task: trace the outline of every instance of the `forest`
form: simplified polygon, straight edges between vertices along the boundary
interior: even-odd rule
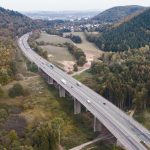
[[[120,24],[120,26],[115,27],[108,30],[104,30],[104,32],[98,37],[92,37],[88,36],[87,39],[94,43],[102,50],[107,51],[111,51],[115,52],[119,51],[123,51],[131,49],[138,48],[142,47],[146,45],[150,45],[150,19],[147,18],[150,18],[150,9],[148,9],[146,10],[138,15],[138,16],[133,17],[132,19],[127,22]]]
[[[141,48],[123,52],[119,52],[115,53],[111,52],[104,53],[99,59],[99,61],[92,62],[92,66],[89,72],[93,75],[89,78],[84,79],[83,82],[110,101],[120,108],[126,110],[126,109],[130,109],[136,107],[137,111],[142,111],[145,109],[150,107],[150,54],[150,50],[149,46],[148,46]]]
[[[17,72],[16,67],[15,54],[18,49],[17,42],[17,38],[25,33],[29,32],[29,31],[41,28],[48,28],[52,26],[56,23],[58,24],[63,22],[57,21],[51,21],[33,20],[17,12],[9,10],[3,9],[5,8],[0,7],[0,61],[0,84],[4,85],[11,81],[15,78],[16,70]],[[40,51],[42,56],[47,57],[46,51],[42,53],[41,51],[42,50],[36,49],[40,54]]]
[[[144,7],[135,5],[130,5],[132,6],[128,5],[130,6],[119,6],[113,7],[104,11],[92,18],[92,20],[96,21],[100,23],[114,23],[118,22],[126,17],[131,15],[135,13],[145,9]]]

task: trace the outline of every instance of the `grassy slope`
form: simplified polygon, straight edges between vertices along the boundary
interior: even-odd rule
[[[91,119],[87,119],[88,117],[85,113],[78,115],[74,115],[73,112],[73,101],[69,98],[59,98],[57,90],[51,87],[48,87],[41,77],[31,77],[33,78],[29,78],[25,81],[20,81],[20,83],[30,89],[31,95],[25,98],[19,97],[15,99],[11,99],[7,97],[3,98],[5,99],[0,99],[0,103],[1,107],[1,109],[3,105],[8,107],[8,109],[13,106],[18,107],[22,107],[25,109],[19,114],[27,120],[27,128],[29,132],[35,124],[39,124],[41,122],[45,121],[49,121],[55,118],[56,117],[62,117],[65,122],[65,124],[62,133],[62,139],[61,141],[63,146],[67,149],[81,144],[85,142],[90,141],[93,137],[94,139],[94,134],[92,130],[92,126]]]
[[[43,46],[40,47],[44,50],[47,50],[48,54],[52,57],[49,57],[49,61],[62,68],[64,68],[64,61],[74,62],[75,61],[74,57],[70,54],[66,47],[61,46],[59,45],[63,45],[65,42],[72,43],[72,41],[68,39],[58,36],[54,35],[50,35],[46,33],[42,32],[39,39],[37,39],[38,42],[43,41],[50,44]]]
[[[32,127],[41,122],[45,121],[49,121],[53,119],[55,118],[53,117],[60,117],[64,119],[65,123],[63,130],[61,143],[64,147],[66,149],[68,149],[81,144],[88,141],[92,140],[95,136],[95,135],[92,128],[93,117],[83,112],[82,114],[76,115],[73,114],[73,102],[71,98],[59,98],[58,93],[58,91],[52,87],[49,87],[41,77],[37,76],[29,76],[31,75],[25,69],[22,73],[21,65],[22,66],[26,65],[24,63],[25,61],[22,56],[18,50],[18,58],[22,59],[22,60],[19,65],[19,70],[24,76],[28,73],[28,76],[22,80],[18,82],[28,89],[31,93],[29,96],[25,97],[18,97],[14,99],[12,99],[7,96],[7,92],[10,87],[18,81],[15,81],[11,83],[4,87],[3,88],[5,92],[5,96],[2,98],[0,98],[0,109],[4,108],[5,109],[9,112],[9,117],[13,114],[9,111],[13,108],[23,108],[22,112],[21,112],[17,115],[21,116],[26,119],[28,132],[32,129]],[[11,119],[7,116],[6,121]],[[0,130],[3,130],[3,127],[0,126]],[[3,124],[5,124],[5,121],[3,120]],[[0,119],[0,123],[1,125],[1,121]],[[15,129],[15,124],[14,127]]]
[[[72,43],[72,41],[68,39],[55,35],[50,35],[46,33],[42,32],[44,33],[41,33],[41,35],[39,39],[37,40],[38,42],[43,41],[50,43],[57,44],[62,44],[66,42]]]
[[[77,35],[81,37],[82,41],[82,43],[78,44],[75,45],[80,48],[86,53],[91,54],[95,56],[95,58],[99,57],[99,56],[101,52],[98,47],[95,47],[97,46],[93,43],[91,43],[87,41],[85,36],[83,32],[75,32],[71,34],[76,35]],[[66,34],[68,34],[67,32]]]
[[[74,61],[74,59],[72,55],[68,52],[67,48],[63,47],[60,47],[49,45],[45,46],[41,46],[41,48],[48,51],[48,53],[52,55],[53,56],[49,59],[51,60],[54,61],[52,60],[63,61]]]

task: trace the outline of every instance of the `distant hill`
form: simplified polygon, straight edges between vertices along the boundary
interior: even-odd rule
[[[113,28],[110,30],[106,31],[99,37],[94,40],[94,41],[99,48],[105,51],[121,51],[130,49],[139,48],[146,45],[150,45],[150,8],[148,8],[148,9],[141,13],[137,16],[134,17],[130,20],[121,24],[115,28]]]
[[[42,28],[46,28],[51,26],[54,22],[46,20],[33,20],[30,18],[18,12],[2,8],[1,6],[0,8],[0,29],[3,28],[8,29],[8,31],[12,31],[10,32],[14,34],[14,36],[17,35],[22,35],[22,34],[30,31],[34,29]]]
[[[7,10],[3,8],[0,7],[0,28],[4,28],[9,30],[10,31],[14,34],[16,35],[24,33],[30,31],[32,29],[37,27],[36,23],[31,19],[15,11]]]
[[[99,22],[102,23],[115,23],[121,20],[126,17],[131,15],[132,14],[145,9],[145,7],[133,5],[134,6],[120,6],[111,8],[105,11],[104,11],[91,19],[97,21]]]

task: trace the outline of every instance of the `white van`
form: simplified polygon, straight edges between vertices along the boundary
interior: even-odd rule
[[[75,84],[77,84],[77,86],[81,86],[81,83],[79,81]]]
[[[66,85],[67,83],[67,81],[65,79],[61,79],[61,82]]]

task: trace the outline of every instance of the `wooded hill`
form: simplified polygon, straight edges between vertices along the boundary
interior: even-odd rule
[[[136,106],[137,110],[138,111],[142,111],[149,108],[150,104],[150,54],[150,50],[149,46],[147,46],[142,48],[121,52],[115,52],[117,53],[109,52],[105,53],[100,57],[100,61],[93,62],[90,71],[91,75],[89,77],[83,78],[82,82],[100,94],[120,108],[123,109],[130,109]]]
[[[99,48],[105,51],[111,51],[115,52],[118,51],[122,51],[135,48],[139,48],[146,45],[150,45],[150,9],[148,9],[146,10],[138,15],[138,16],[133,17],[132,19],[127,22],[123,23],[116,27],[106,31],[100,36],[98,38],[92,39],[88,38],[92,41],[94,41]]]
[[[50,27],[56,23],[53,21],[47,21],[37,20],[33,20],[15,11],[5,9],[0,7],[0,84],[6,84],[10,79],[11,81],[12,76],[14,76],[16,71],[15,66],[14,54],[17,49],[16,38],[16,36],[20,36],[25,33],[34,30],[32,29],[46,28]]]
[[[111,8],[105,11],[104,11],[96,16],[91,19],[94,20],[100,23],[115,23],[130,15],[142,10],[146,9],[145,8],[141,6],[131,5],[133,6],[119,6]]]
[[[1,7],[0,8],[0,30],[1,28],[5,28],[12,32],[14,36],[15,35],[22,35],[22,34],[32,30],[34,29],[41,28],[45,28],[49,27],[54,23],[53,21],[33,20],[30,18],[18,12],[10,10],[5,9]]]

